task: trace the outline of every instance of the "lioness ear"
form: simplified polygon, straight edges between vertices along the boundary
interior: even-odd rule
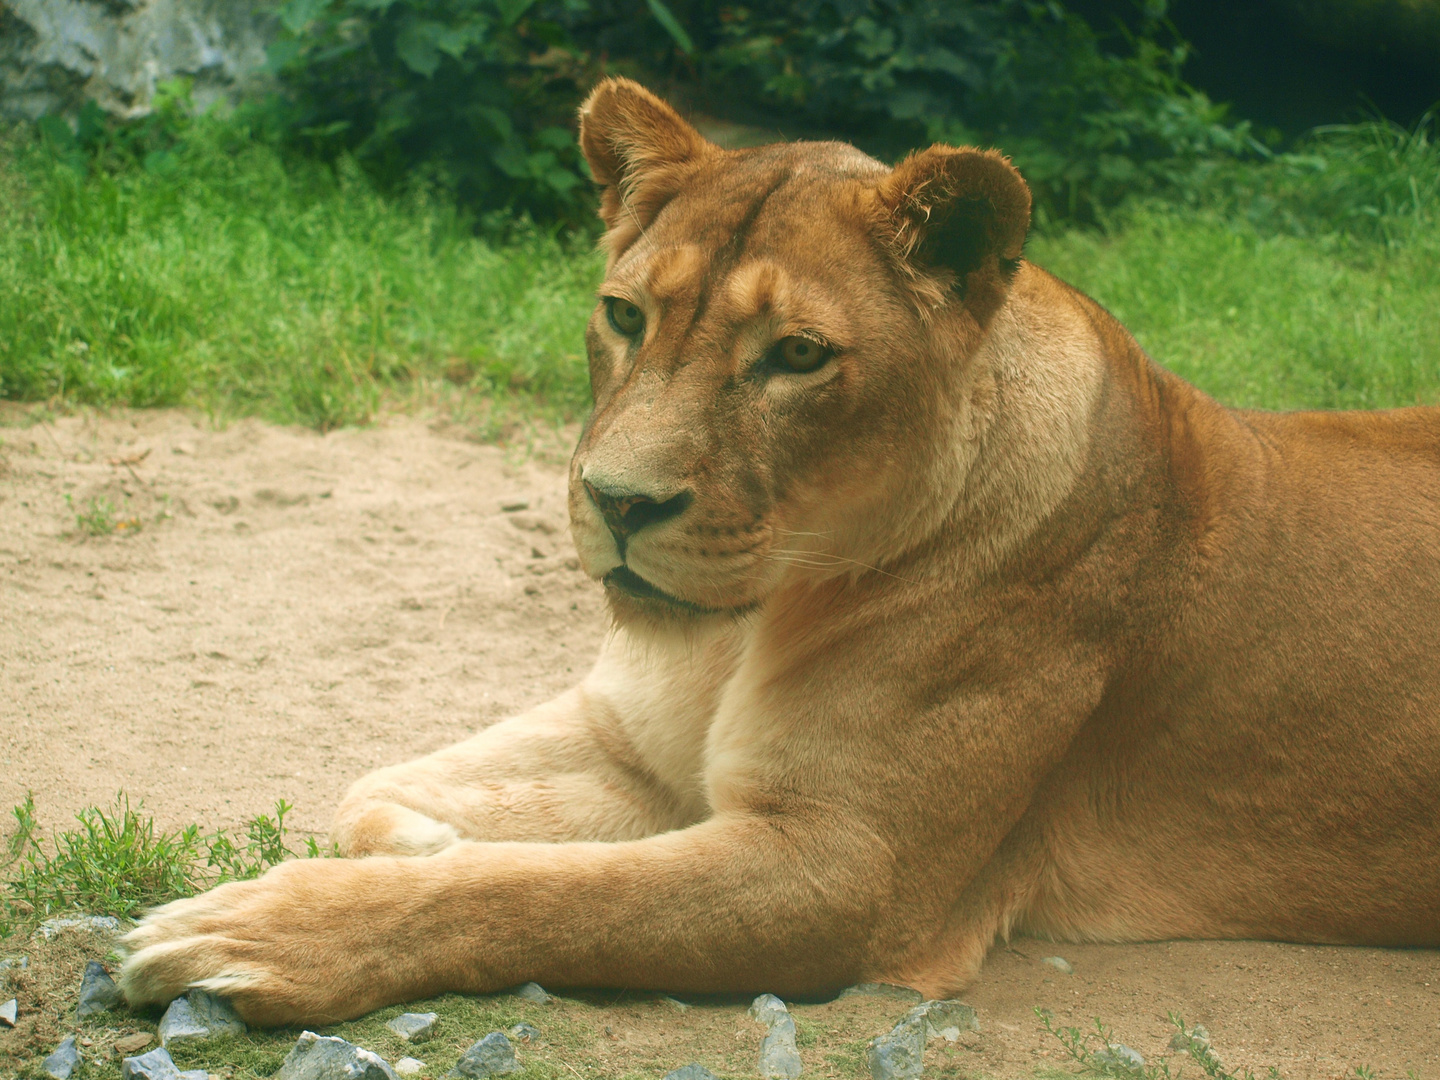
[[[647,224],[662,203],[674,194],[689,169],[715,148],[665,102],[630,79],[610,78],[599,83],[580,108],[580,145],[596,181],[604,185],[600,215],[612,232],[622,225],[622,209],[637,232]],[[616,247],[617,236],[611,239],[612,250],[622,250],[628,243]]]
[[[1016,169],[998,152],[936,145],[905,158],[880,185],[879,198],[885,211],[895,253],[905,267],[913,272],[932,302],[942,301],[949,290],[957,291],[983,325],[1003,301],[1022,252],[1031,210],[1030,190]]]

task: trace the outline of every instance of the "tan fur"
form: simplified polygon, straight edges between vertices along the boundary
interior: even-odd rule
[[[965,986],[996,937],[1017,929],[1074,941],[1240,936],[1337,943],[1440,945],[1440,411],[1281,416],[1229,411],[1152,364],[1122,327],[1093,302],[1019,258],[1030,206],[1023,180],[995,153],[932,147],[891,170],[838,143],[720,151],[633,82],[607,81],[583,108],[581,142],[601,183],[610,267],[600,292],[639,306],[647,325],[632,341],[610,326],[603,301],[588,328],[595,407],[572,461],[571,527],[586,570],[607,582],[616,627],[595,668],[575,691],[449,749],[361,779],[338,811],[334,836],[354,859],[301,861],[153,912],[128,938],[122,985],[133,1002],[165,1001],[194,984],[226,992],[253,1023],[321,1022],[445,990],[490,991],[519,982],[817,994],[865,979],[905,982],[937,997]],[[766,355],[788,334],[833,345],[835,358],[808,374],[778,370]],[[669,516],[621,534],[601,516],[601,494],[623,506],[670,506]]]

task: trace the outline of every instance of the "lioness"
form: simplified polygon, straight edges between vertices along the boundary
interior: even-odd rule
[[[615,629],[585,682],[562,697],[431,756],[360,779],[338,810],[334,836],[350,859],[301,860],[154,911],[129,935],[121,985],[132,1002],[163,1002],[196,985],[225,994],[253,1024],[321,1023],[446,990],[492,991],[519,983],[819,995],[862,980],[895,981],[941,997],[973,980],[990,944],[1013,931],[1088,942],[1239,936],[1313,942],[1440,946],[1440,410],[1279,415],[1228,410],[1156,366],[1103,308],[1021,258],[1031,203],[1023,178],[998,153],[934,145],[890,169],[845,144],[808,142],[726,152],[634,82],[608,80],[582,106],[581,144],[602,190],[609,266],[586,334],[595,404],[569,472],[571,528],[584,569],[605,584]]]

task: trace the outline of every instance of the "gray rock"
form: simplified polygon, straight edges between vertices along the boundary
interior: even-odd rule
[[[872,1040],[867,1050],[867,1061],[873,1080],[915,1080],[922,1074],[926,1039],[924,1017],[907,1016],[888,1033]]]
[[[77,1019],[82,1018],[111,1009],[123,1002],[123,996],[101,963],[91,960],[87,964],[82,977],[76,1014]]]
[[[59,1045],[54,1052],[45,1059],[42,1065],[44,1072],[55,1080],[69,1080],[81,1060],[75,1037],[71,1035],[66,1037]]]
[[[28,957],[24,956],[0,958],[0,979],[8,979],[12,973],[26,970],[28,966]]]
[[[782,1001],[773,994],[763,994],[756,998],[749,1009],[749,1015],[767,1026],[768,1031],[761,1044],[758,1067],[760,1075],[771,1080],[793,1080],[801,1074],[802,1066],[796,1045],[796,1030],[793,1019]]]
[[[509,1036],[513,1039],[524,1042],[534,1042],[540,1038],[540,1030],[527,1022],[519,1022],[511,1027],[508,1032]]]
[[[14,1027],[18,1018],[18,999],[12,998],[0,1005],[0,1023],[8,1027]]]
[[[886,983],[863,983],[845,989],[838,995],[838,999],[856,996],[874,996],[899,999],[916,1003],[924,1002],[924,995],[912,988]]]
[[[552,996],[545,991],[538,983],[532,981],[520,985],[511,990],[510,993],[521,999],[541,1004],[547,1004],[552,1000]]]
[[[275,18],[247,0],[115,0],[5,0],[6,30],[0,34],[0,115],[32,119],[48,112],[72,113],[89,98],[114,115],[133,117],[150,113],[157,83],[180,76],[192,77],[194,104],[203,108],[223,97],[232,98],[247,86],[264,84],[265,47],[274,36]]]
[[[408,1042],[422,1042],[431,1038],[435,1033],[435,1026],[439,1015],[430,1011],[429,1013],[404,1013],[387,1022],[387,1028]]]
[[[228,1034],[245,1034],[247,1027],[227,1001],[201,989],[192,989],[183,997],[175,999],[166,1010],[157,1029],[162,1046],[168,1046],[173,1043],[200,1042]]]
[[[789,1018],[788,1010],[783,1001],[775,995],[767,993],[755,998],[748,1010],[749,1016],[768,1027],[781,1017]]]
[[[981,1029],[977,1014],[974,1008],[957,1000],[948,999],[932,1002],[926,1014],[927,1038],[939,1037],[949,1042],[957,1041],[961,1033],[966,1032],[979,1033]]]
[[[697,1063],[690,1063],[665,1075],[664,1080],[719,1080],[712,1072]]]
[[[1053,968],[1063,974],[1070,975],[1074,973],[1073,966],[1064,958],[1059,956],[1043,957],[1040,962]]]
[[[483,1080],[488,1077],[516,1072],[520,1069],[511,1043],[503,1032],[493,1031],[470,1047],[447,1075],[447,1078],[464,1077],[470,1080]]]
[[[303,1031],[272,1080],[397,1080],[397,1075],[385,1061],[372,1052],[337,1037],[324,1037],[310,1031]]]
[[[687,1011],[693,1007],[689,1004],[684,1002],[669,995],[662,994],[659,999],[664,1003],[682,1012]]]
[[[1138,1052],[1123,1044],[1111,1043],[1106,1048],[1096,1052],[1091,1056],[1091,1060],[1103,1069],[1122,1075],[1144,1076],[1145,1060]]]
[[[758,1065],[760,1075],[771,1080],[794,1080],[802,1074],[802,1064],[795,1042],[794,1028],[792,1019],[786,1031],[779,1025],[772,1027],[761,1043]]]
[[[425,1063],[412,1057],[407,1056],[399,1059],[393,1064],[394,1071],[401,1076],[409,1076],[417,1074],[425,1068]]]
[[[211,1032],[194,1015],[186,999],[182,997],[176,999],[171,1003],[162,1017],[156,1031],[163,1047],[186,1042],[201,1042],[209,1038]]]
[[[208,1075],[205,1070],[192,1070],[181,1072],[174,1063],[168,1052],[162,1047],[140,1056],[123,1058],[121,1065],[121,1080],[208,1080]]]
[[[119,920],[112,916],[83,915],[67,917],[54,917],[44,920],[36,930],[36,934],[45,940],[51,940],[66,930],[75,930],[117,935],[122,930]]]

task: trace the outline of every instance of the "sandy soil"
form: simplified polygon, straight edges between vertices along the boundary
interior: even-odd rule
[[[566,539],[562,465],[464,441],[408,416],[323,436],[246,421],[218,430],[179,411],[85,414],[35,424],[12,406],[0,433],[0,800],[8,807],[33,790],[41,822],[52,827],[123,789],[165,825],[230,826],[286,798],[300,830],[321,830],[350,780],[367,769],[432,750],[565,688],[586,668],[604,635],[601,597],[576,567]],[[1287,1078],[1338,1078],[1366,1065],[1376,1077],[1440,1077],[1440,953],[1201,942],[1124,946],[1060,946],[1022,939],[995,953],[967,1000],[980,1011],[982,1035],[931,1057],[942,1075],[1020,1077],[1060,1064],[1059,1046],[1040,1029],[1032,1009],[1050,1007],[1060,1023],[1087,1027],[1097,1015],[1147,1058],[1165,1050],[1168,1010],[1207,1026],[1226,1066],[1278,1067]],[[814,1070],[829,1073],[824,1044],[870,1037],[882,1021],[852,1003],[800,1007],[821,1033]],[[734,1029],[736,1008],[715,1006],[685,1014],[694,1036],[645,1020],[660,1005],[620,1004],[639,1049],[644,1039],[699,1039],[707,1024]],[[90,536],[76,521],[106,499],[123,527],[109,536]],[[1057,952],[1075,966],[1070,976],[1038,962]]]

